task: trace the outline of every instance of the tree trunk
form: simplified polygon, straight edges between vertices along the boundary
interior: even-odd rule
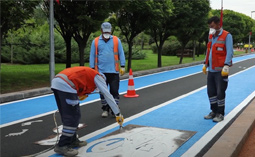
[[[144,36],[142,36],[141,41],[141,50],[145,49],[144,48]]]
[[[83,37],[77,33],[77,34],[73,36],[75,40],[78,44],[79,50],[80,66],[84,66],[85,64],[84,55],[84,51],[86,47],[88,39],[90,35],[90,33],[88,34],[83,34]]]
[[[163,42],[160,42],[159,46],[158,47],[158,66],[156,67],[162,67],[162,52]]]
[[[71,40],[72,36],[69,36],[64,38],[65,39],[66,47],[66,68],[67,68],[71,67]]]
[[[199,53],[201,52],[201,42],[199,42],[197,54],[197,57],[199,57]]]
[[[193,44],[193,62],[195,59],[196,47],[196,41],[194,39]]]
[[[13,34],[11,32],[11,46],[10,44],[11,50],[11,64],[13,64]]]
[[[128,42],[129,50],[128,63],[128,72],[131,68],[131,64],[132,56],[132,48],[133,44],[132,46],[132,41],[130,41]]]
[[[182,48],[180,59],[179,64],[182,64],[183,56],[184,51],[185,47],[183,45]]]
[[[83,42],[78,44],[79,46],[79,54],[80,62],[80,66],[84,66],[85,64],[84,56],[84,52],[86,45],[87,44],[83,44],[86,42]]]
[[[1,63],[3,63],[1,62],[2,60],[1,60],[1,51],[2,51],[2,39],[3,39],[2,34],[0,33],[1,37],[0,37],[0,47],[1,47],[0,49],[0,69],[1,69]],[[1,5],[0,5],[1,6]],[[1,32],[1,31],[0,32]]]

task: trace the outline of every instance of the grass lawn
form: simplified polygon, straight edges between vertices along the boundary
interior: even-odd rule
[[[6,93],[19,91],[24,90],[50,86],[49,65],[47,64],[37,64],[29,65],[9,64],[2,64],[1,67],[1,94]],[[65,64],[56,64],[55,67],[55,73],[57,73],[65,68]],[[76,65],[71,65],[74,66],[79,64],[74,64]]]
[[[138,71],[150,69],[154,69],[157,68],[157,61],[158,59],[157,54],[153,54],[151,50],[144,50],[144,52],[146,52],[147,57],[145,59],[141,60],[132,60],[131,67],[132,67],[132,71]],[[176,56],[162,56],[162,67],[174,65],[180,64],[179,63],[180,58]],[[193,59],[193,58],[188,57],[184,57],[182,63],[189,63],[194,62]],[[200,56],[195,58],[195,61],[200,61],[204,60],[205,56],[204,55],[200,55]]]
[[[22,65],[16,64],[10,64],[2,63],[1,66],[1,94],[20,91],[24,90],[50,86],[49,75],[49,65],[47,64]],[[146,51],[147,57],[143,60],[132,60],[131,66],[133,71],[137,71],[157,68],[157,54],[153,54],[151,50],[144,50],[145,53]],[[168,66],[175,65],[179,64],[179,58],[175,56],[162,56],[162,66]],[[56,74],[62,70],[65,69],[65,64],[56,64],[55,67],[55,74]],[[186,57],[183,58],[183,63],[187,63],[194,62],[192,58]],[[197,56],[195,61],[199,61],[204,60],[204,55],[200,55],[198,58]],[[235,52],[235,56],[243,53],[245,52]],[[77,62],[76,64],[72,64],[72,67],[80,65]],[[89,66],[89,64],[85,62],[85,66]],[[126,63],[127,65],[127,60]]]

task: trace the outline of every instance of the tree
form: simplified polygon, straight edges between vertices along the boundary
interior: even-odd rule
[[[173,30],[171,28],[172,21],[171,20],[173,5],[171,0],[168,0],[164,1],[154,1],[153,10],[154,14],[153,12],[154,17],[151,21],[151,26],[149,29],[149,33],[152,37],[153,38],[157,48],[158,58],[158,63],[157,61],[158,67],[162,67],[162,63],[161,59],[162,53],[161,51],[165,41],[167,40],[169,36],[173,34]]]
[[[236,12],[231,10],[224,10],[223,13],[223,28],[228,31],[230,32],[233,37],[233,39],[234,43],[247,42],[248,42],[248,34],[252,29],[252,28],[254,25],[254,20],[250,19],[252,18],[241,13]],[[212,15],[220,17],[220,10],[212,10]]]
[[[60,33],[63,38],[65,42],[66,50],[66,68],[71,67],[72,58],[71,57],[71,51],[72,53],[71,45],[71,41],[73,36],[72,25],[73,15],[67,10],[69,10],[68,7],[69,7],[67,2],[63,1],[61,1],[61,4],[58,4],[58,3],[54,1],[54,17],[56,20],[58,25],[54,25],[54,26],[59,33]],[[49,9],[50,11],[49,5],[49,1],[44,1],[44,11],[46,14],[48,18],[49,16]]]
[[[255,20],[253,20],[254,24],[254,27],[252,29],[251,42],[253,42],[254,45],[252,46],[255,47]]]
[[[1,30],[1,37],[3,38],[7,33],[10,29],[17,29],[21,27],[24,23],[24,19],[25,20],[29,18],[33,15],[34,9],[39,3],[38,1],[17,0],[11,0],[9,1],[0,1],[1,7],[1,24],[0,22]]]
[[[79,48],[80,66],[84,66],[84,51],[87,44],[88,39],[92,32],[99,30],[102,22],[108,17],[110,12],[114,11],[121,6],[124,2],[120,1],[101,1],[97,0],[95,1],[87,0],[85,1],[60,1],[60,5],[55,5],[56,10],[54,11],[56,21],[58,22],[60,29],[64,37],[66,42],[70,43],[70,36],[72,36],[78,44]],[[67,47],[67,53],[69,53],[68,46]]]
[[[206,48],[201,48],[201,44],[209,42],[208,41],[208,32],[209,34],[208,29],[205,29],[201,35],[198,40],[199,43],[198,48],[197,56],[198,58],[201,51],[202,51],[204,55],[206,52]],[[205,45],[207,45],[206,43]]]
[[[121,32],[124,36],[128,44],[129,53],[128,51],[128,71],[131,67],[132,52],[133,40],[134,38],[148,27],[153,16],[152,7],[153,4],[152,1],[141,1],[132,0],[128,1],[125,1],[125,6],[116,12],[117,24],[120,28]]]
[[[13,29],[17,29],[21,27],[24,23],[26,19],[27,19],[33,15],[34,8],[39,4],[39,0],[32,1],[22,0],[12,0],[6,1],[8,0],[4,1],[0,1],[1,12],[0,13],[1,21],[0,19],[1,36],[0,45],[2,45],[2,42],[4,38],[7,34],[9,30]]]
[[[175,30],[175,34],[182,46],[181,56],[180,59],[179,64],[182,64],[183,56],[184,51],[185,47],[189,41],[200,36],[199,33],[203,34],[204,25],[207,25],[208,13],[210,9],[209,1],[207,0],[186,1],[181,1],[175,0],[173,1],[174,7],[174,11],[175,16],[173,16],[172,21],[174,21],[174,23],[172,23],[173,29]]]
[[[36,23],[38,17],[33,17],[26,21],[26,23],[32,23],[35,25],[29,25],[25,24],[26,27],[23,27],[16,30],[9,31],[7,35],[1,48],[1,52],[2,60],[0,61],[7,63],[11,62],[21,64],[42,64],[49,63],[49,25],[47,21],[44,21],[44,23]],[[58,32],[54,32],[55,59],[55,63],[66,63],[65,50],[65,43],[62,36]],[[73,40],[73,49],[76,50],[72,53],[73,61],[79,62],[77,55],[78,53],[78,47]]]

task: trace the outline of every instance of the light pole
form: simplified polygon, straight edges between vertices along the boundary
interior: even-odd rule
[[[255,13],[255,11],[251,11],[251,19],[252,17],[252,13]]]
[[[53,5],[54,0],[50,0],[50,13],[49,17],[50,21],[50,61],[49,65],[50,77],[50,84],[51,86],[51,82],[55,75],[55,65],[54,50],[54,3]]]

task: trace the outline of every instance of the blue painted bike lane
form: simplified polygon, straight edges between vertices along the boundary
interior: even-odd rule
[[[53,94],[45,96],[29,99],[13,102],[2,104],[1,103],[0,109],[1,113],[0,118],[0,123],[1,125],[13,122],[31,117],[50,112],[57,110],[57,107],[55,101]],[[178,69],[148,75],[135,78],[134,77],[135,84],[135,88],[138,89],[155,84],[166,81],[170,81],[176,79],[201,72],[202,65],[197,65],[195,66]],[[122,93],[126,92],[127,88],[128,80],[121,80],[120,83],[120,87],[119,92]],[[245,56],[239,57],[237,57],[233,59],[233,63],[252,58],[254,58],[255,56],[254,54]],[[87,103],[87,102],[99,99],[98,93],[93,95],[90,95],[86,100],[81,102],[81,104]],[[15,113],[15,116],[13,116],[13,113]]]
[[[206,120],[202,117],[210,112],[210,108],[208,99],[207,95],[206,86],[180,97],[155,107],[155,109],[147,109],[150,111],[144,111],[144,113],[139,113],[139,116],[132,117],[125,120],[124,126],[131,124],[136,125],[169,129],[183,130],[188,131],[194,131],[197,133],[188,140],[172,154],[169,156],[177,157],[181,156],[189,149],[209,131],[219,123],[216,123],[211,120]],[[232,111],[250,95],[254,94],[255,88],[255,66],[238,73],[235,75],[230,77],[228,88],[226,92],[226,101],[225,118]],[[89,143],[101,138],[106,135],[119,129],[118,127],[114,127],[96,135],[90,138],[82,137]],[[56,157],[61,155],[54,154],[50,157]],[[171,87],[168,88],[171,90]]]

